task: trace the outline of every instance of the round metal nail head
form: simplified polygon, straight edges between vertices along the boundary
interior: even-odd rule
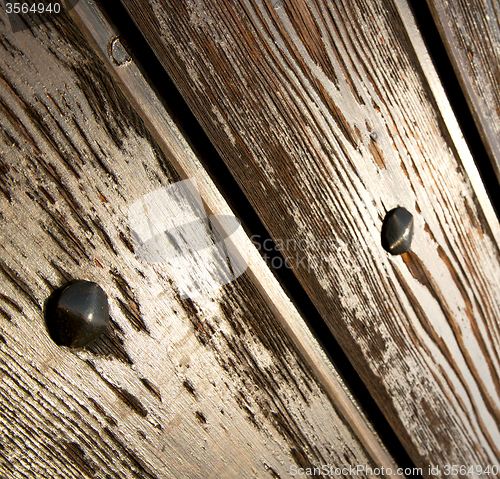
[[[109,46],[109,53],[112,60],[115,64],[119,66],[123,65],[131,60],[131,57],[128,51],[128,48],[126,43],[123,39],[119,37],[115,37],[111,42]]]
[[[108,325],[109,321],[109,310],[107,296],[100,286],[92,282],[80,280],[71,283],[55,291],[47,301],[45,313],[45,322],[49,335],[57,345],[75,348],[86,346],[102,334]]]
[[[388,212],[384,221],[382,229],[382,245],[384,249],[393,255],[399,255],[405,253],[410,250],[414,230],[413,215],[403,207],[398,207]]]

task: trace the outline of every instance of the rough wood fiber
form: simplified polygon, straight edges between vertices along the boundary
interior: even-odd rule
[[[0,476],[12,478],[122,478],[288,477],[291,465],[304,466],[373,464],[279,324],[268,305],[246,275],[210,295],[196,301],[180,298],[168,266],[141,263],[135,258],[127,215],[129,205],[146,193],[181,179],[72,20],[62,14],[56,21],[12,35],[5,17],[0,17],[0,315]],[[55,346],[46,335],[42,315],[43,303],[53,289],[76,277],[98,282],[108,294],[113,325],[105,336],[83,350],[70,350]]]
[[[231,237],[224,242],[234,258],[244,257],[247,267],[245,272],[274,314],[277,320],[312,371],[325,392],[371,459],[386,477],[401,477],[401,471],[397,471],[393,459],[385,449],[348,391],[336,370],[307,325],[281,287],[251,240],[240,227],[235,233],[233,223],[218,220],[231,217],[233,212],[224,198],[187,142],[184,136],[143,73],[137,59],[120,50],[119,45],[123,43],[117,36],[116,30],[109,24],[98,5],[91,0],[86,0],[78,3],[71,13],[106,65],[107,69],[116,79],[127,99],[132,102],[148,128],[181,176],[194,180],[203,200],[205,212],[211,216],[222,237]],[[115,54],[110,55],[110,45],[118,46],[117,52],[120,59],[117,63]],[[213,260],[205,259],[209,265]]]
[[[476,1],[464,0],[445,1],[439,0],[427,0],[444,42],[470,108],[482,137],[497,176],[500,182],[500,3],[495,0]]]
[[[400,14],[404,2],[380,1],[238,1],[122,0],[176,83],[283,252],[290,265],[345,350],[425,476],[429,465],[439,465],[443,477],[445,464],[483,465],[500,463],[500,405],[499,252],[495,238],[499,223],[486,221],[491,207],[477,197],[458,149],[438,108],[443,100],[435,98],[414,43]],[[386,211],[401,205],[414,214],[415,228],[412,252],[393,258],[380,247],[380,231]]]

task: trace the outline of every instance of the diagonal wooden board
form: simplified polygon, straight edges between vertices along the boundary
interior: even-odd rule
[[[79,18],[80,28],[66,14],[30,30],[12,33],[4,14],[0,19],[0,278],[0,477],[123,478],[288,477],[293,467],[358,466],[395,467],[303,322],[244,233],[237,235],[232,247],[247,255],[248,270],[231,284],[195,300],[181,297],[173,279],[176,272],[167,264],[150,264],[139,261],[134,252],[129,215],[130,204],[150,192],[188,177],[195,178],[208,212],[227,215],[231,212],[131,58],[125,55],[120,66],[104,56],[116,35],[91,2],[81,1],[72,14]],[[111,307],[112,329],[88,348],[72,350],[55,346],[45,332],[42,312],[44,301],[54,289],[75,277],[95,281],[106,290]]]
[[[500,20],[500,4],[497,0],[475,1],[461,1],[445,2],[441,0],[427,0],[432,13],[446,47],[465,96],[480,132],[487,151],[498,179],[500,181]]]
[[[500,463],[500,296],[499,225],[426,51],[406,1],[234,0],[122,0],[272,235],[282,246],[286,259],[362,377],[418,466],[430,477],[428,466],[439,466],[438,477],[456,477],[459,472],[446,471],[446,465],[477,466],[473,473],[488,478],[487,466]],[[392,258],[381,247],[380,232],[385,213],[398,205],[414,214],[415,232],[411,253]],[[297,258],[296,244],[308,243]]]

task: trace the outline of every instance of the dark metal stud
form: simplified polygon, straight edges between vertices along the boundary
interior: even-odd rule
[[[414,230],[413,215],[403,207],[398,207],[388,212],[384,221],[382,228],[382,245],[384,249],[393,255],[399,255],[405,253],[410,250]]]
[[[109,309],[106,295],[100,286],[92,282],[79,280],[70,283],[56,290],[47,300],[45,310],[45,322],[47,330],[51,338],[57,345],[75,348],[86,346],[102,334],[108,325],[109,321]]]
[[[131,60],[131,57],[128,50],[128,46],[125,40],[119,37],[115,37],[110,43],[108,47],[108,52],[112,60],[115,64],[119,66],[123,65]]]

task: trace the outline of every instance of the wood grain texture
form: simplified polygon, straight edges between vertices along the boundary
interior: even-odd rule
[[[499,278],[498,222],[490,217],[491,207],[479,199],[468,176],[470,165],[465,165],[439,108],[444,100],[436,97],[413,43],[399,2],[384,1],[238,1],[122,0],[168,71],[283,252],[290,265],[370,389],[416,463],[428,477],[428,465],[439,465],[444,478],[444,464],[484,465],[500,463]],[[415,233],[411,253],[392,258],[380,246],[380,231],[386,211],[402,205],[415,215]]]
[[[181,299],[173,279],[175,271],[167,264],[140,263],[133,251],[128,206],[146,193],[182,179],[76,25],[63,14],[52,22],[12,34],[4,15],[0,17],[0,277],[0,476],[12,478],[122,478],[288,477],[291,466],[374,464],[325,392],[251,279],[245,274],[222,289],[197,300]],[[73,278],[97,281],[108,294],[113,325],[105,336],[80,351],[60,348],[51,342],[43,326],[43,305],[50,292]]]
[[[500,17],[500,4],[497,0],[473,1],[466,1],[460,0],[454,1],[428,0],[429,5],[472,113],[483,140],[498,179],[500,180]]]
[[[234,258],[244,258],[246,265],[245,273],[262,296],[277,320],[312,371],[323,389],[373,462],[388,477],[402,477],[397,472],[393,459],[387,451],[353,398],[330,359],[325,353],[308,326],[284,291],[251,240],[241,227],[235,231],[231,223],[223,219],[232,217],[233,212],[217,187],[186,140],[185,136],[175,122],[143,72],[140,64],[131,52],[118,55],[121,61],[116,62],[116,55],[110,53],[110,45],[123,44],[115,29],[106,18],[98,4],[90,0],[81,1],[72,11],[72,15],[106,65],[107,69],[115,78],[128,100],[132,102],[143,120],[148,126],[148,130],[157,140],[161,148],[181,175],[194,181],[201,195],[206,213],[211,216],[213,225],[219,230],[221,237],[226,237],[225,246]]]

